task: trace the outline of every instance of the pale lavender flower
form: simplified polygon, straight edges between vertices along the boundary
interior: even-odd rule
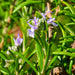
[[[34,17],[34,19],[31,19],[27,21],[28,25],[32,28],[30,29],[28,29],[28,33],[30,37],[34,38],[34,31],[37,30],[39,22],[39,18]],[[32,24],[28,23],[32,20]]]
[[[49,18],[47,21],[48,24],[54,21],[56,19],[54,18]]]
[[[42,13],[41,14],[44,20],[46,20],[46,14]]]
[[[18,36],[17,39],[13,38],[15,45],[16,46],[18,46],[22,44],[23,40],[23,38],[20,38],[19,34],[18,32]]]
[[[50,18],[47,20],[47,24],[51,24],[50,23],[55,26],[57,26],[59,25],[53,22],[55,19],[56,18]],[[46,7],[45,13],[41,13],[42,17],[43,15],[44,22],[46,19],[46,15],[49,13],[54,13],[50,11],[46,12],[47,10],[47,9]]]
[[[28,33],[30,37],[34,38],[34,31],[32,29],[28,29]]]
[[[45,13],[41,13],[42,16],[44,20],[46,20],[46,16],[48,13],[52,13],[53,12],[49,11],[47,13],[45,9]]]
[[[54,26],[58,26],[59,25],[53,22],[50,23]]]
[[[47,20],[47,24],[51,24],[50,23],[54,26],[58,26],[59,25],[53,22],[54,20],[55,22],[55,18],[50,18]]]
[[[28,25],[33,29],[36,30],[38,27],[39,22],[39,18],[34,17],[34,19],[31,19],[27,21]],[[32,20],[32,22],[33,24],[28,23]]]

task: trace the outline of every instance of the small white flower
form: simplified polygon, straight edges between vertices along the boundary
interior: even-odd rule
[[[12,50],[15,50],[13,51],[17,50],[17,46],[12,46]]]
[[[10,47],[9,45],[8,50],[15,50],[13,51],[17,50],[17,46],[14,46]]]
[[[13,60],[5,60],[6,63],[4,67],[7,67],[11,65],[9,64],[15,61]]]
[[[6,63],[4,67],[7,67],[11,64],[8,63]]]
[[[11,53],[8,51],[5,53],[9,55]]]
[[[9,50],[11,50],[13,48],[9,46],[8,49]]]
[[[23,62],[22,61],[21,57],[19,60],[19,63]]]

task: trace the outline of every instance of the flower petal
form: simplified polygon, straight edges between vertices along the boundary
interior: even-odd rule
[[[39,18],[34,17],[34,20],[35,26],[39,24],[38,23]]]
[[[33,31],[30,29],[28,29],[28,33],[30,37],[34,38],[34,31]]]
[[[34,19],[33,19],[28,20],[27,22],[30,27],[35,30],[38,28],[38,22],[39,18],[34,17]],[[31,21],[32,20],[32,21],[34,24],[34,26],[29,23],[29,21]]]
[[[22,44],[23,40],[24,39],[20,38],[20,46]]]
[[[18,36],[16,40],[15,39],[14,37],[13,39],[16,47],[17,46],[21,45],[21,44],[23,40],[22,37],[21,39],[18,32]]]
[[[49,18],[47,21],[48,24],[55,20],[55,18]]]
[[[15,38],[13,38],[15,44],[16,41]]]
[[[18,35],[17,39],[21,38],[20,37],[19,32]]]
[[[54,26],[58,26],[59,25],[53,22],[50,23]]]
[[[45,21],[46,19],[46,14],[42,13],[41,14],[43,17]]]
[[[27,21],[28,25],[32,28],[34,27]]]

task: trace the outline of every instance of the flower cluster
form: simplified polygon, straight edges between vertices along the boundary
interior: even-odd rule
[[[42,15],[44,20],[46,20],[46,15],[49,13],[53,13],[50,11],[46,12],[46,11],[45,9],[45,13],[41,13],[41,15]]]
[[[15,50],[13,51],[17,50],[17,46],[14,46],[10,47],[9,45],[8,50]]]
[[[34,19],[31,19],[27,21],[27,22],[31,29],[28,29],[28,33],[30,37],[34,38],[34,31],[37,30],[38,26],[40,22],[39,23],[39,18],[34,17]],[[51,18],[53,17],[49,18],[47,21],[47,24],[52,24],[53,26],[57,26],[59,25],[54,22],[55,20],[55,18]],[[46,15],[49,13],[53,13],[50,11],[46,12],[45,10],[45,13],[41,13],[41,14],[43,18],[42,18],[45,22],[46,20]],[[32,24],[29,23],[31,20]]]
[[[54,26],[58,26],[59,25],[53,22],[54,20],[55,22],[55,18],[51,18],[53,17],[49,18],[47,21],[47,24],[51,24],[50,23]],[[53,13],[51,11],[47,11],[49,12],[41,13],[41,14],[44,20],[46,20],[46,17],[47,13]]]
[[[20,46],[22,44],[23,40],[23,38],[20,38],[19,32],[18,35],[16,39],[14,38],[13,37],[14,43],[16,45],[12,46],[10,46],[9,45],[8,50],[12,50],[16,51],[18,46]],[[11,53],[8,51],[5,53],[9,55]]]
[[[17,50],[17,46],[9,46],[8,49],[8,51],[5,53],[9,55],[10,54],[9,50],[11,50],[16,51]]]

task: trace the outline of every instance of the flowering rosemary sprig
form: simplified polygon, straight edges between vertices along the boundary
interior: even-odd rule
[[[27,22],[31,29],[28,29],[28,33],[30,37],[34,38],[34,31],[37,30],[39,23],[39,18],[34,17],[34,19],[31,19],[27,21]],[[32,24],[28,23],[32,20]]]

